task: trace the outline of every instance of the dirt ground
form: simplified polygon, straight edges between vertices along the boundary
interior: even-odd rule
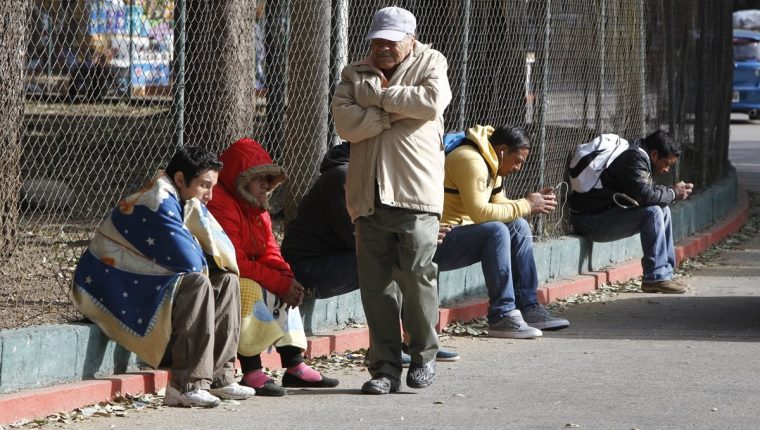
[[[0,266],[0,329],[26,327],[35,325],[52,324],[76,320],[81,318],[69,299],[68,288],[77,260],[87,242],[93,227],[86,224],[57,224],[53,223],[42,226],[27,218],[23,220],[17,247],[11,258]],[[24,230],[24,226],[34,226],[34,230]]]

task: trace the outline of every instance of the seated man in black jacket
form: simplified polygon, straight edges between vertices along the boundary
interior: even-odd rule
[[[281,249],[282,255],[289,264],[296,278],[304,287],[308,293],[318,299],[332,297],[359,289],[358,270],[355,244],[354,227],[346,208],[345,185],[350,153],[350,144],[345,142],[328,150],[320,164],[320,176],[301,201],[296,218],[287,225]],[[458,353],[439,348],[436,361],[453,361],[459,358]],[[408,366],[411,360],[407,354],[402,353],[402,365]]]
[[[297,217],[287,225],[281,249],[282,255],[290,265],[297,280],[305,287],[307,292],[317,298],[328,298],[358,289],[357,260],[355,246],[354,227],[347,210],[345,196],[345,185],[350,153],[349,143],[345,142],[340,145],[332,147],[325,155],[320,165],[320,176],[299,203]]]
[[[673,240],[671,215],[668,205],[677,200],[685,200],[692,193],[693,183],[678,182],[670,187],[652,183],[652,173],[665,174],[676,163],[681,151],[675,139],[665,131],[657,131],[638,141],[634,142],[602,171],[600,179],[602,186],[583,193],[573,192],[570,197],[573,226],[576,232],[595,242],[605,242],[617,240],[639,233],[643,252],[642,265],[643,269],[642,288],[643,292],[655,292],[678,294],[686,292],[686,285],[674,279],[675,253]]]

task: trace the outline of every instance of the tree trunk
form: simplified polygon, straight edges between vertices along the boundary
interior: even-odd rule
[[[288,125],[285,130],[285,157],[283,161],[289,171],[285,208],[286,222],[296,217],[298,203],[315,179],[321,159],[326,150],[329,136],[328,124],[330,69],[331,0],[315,0],[311,2],[294,2],[292,6],[291,47],[289,57],[288,70],[293,71],[288,77],[289,89],[286,108]]]
[[[26,0],[4,0],[0,5],[0,77],[0,106],[4,107],[0,119],[0,181],[3,185],[0,190],[0,263],[10,256],[15,247],[15,240],[18,228],[19,211],[20,166],[21,146],[20,133],[23,108],[23,73],[26,27]]]
[[[185,130],[184,145],[199,145],[221,151],[240,138],[248,136],[253,137],[255,113],[254,82],[254,22],[256,2],[249,0],[187,0],[186,51]]]

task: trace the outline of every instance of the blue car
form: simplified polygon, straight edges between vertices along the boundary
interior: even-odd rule
[[[752,121],[760,118],[760,32],[734,29],[733,34],[734,60],[732,112],[746,113]]]

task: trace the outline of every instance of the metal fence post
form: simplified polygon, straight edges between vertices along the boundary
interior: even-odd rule
[[[669,131],[677,141],[679,138],[679,130],[676,126],[676,120],[677,104],[674,60],[676,61],[674,45],[674,33],[675,29],[673,13],[674,6],[672,2],[665,2],[663,7],[667,9],[665,12],[666,20],[665,30],[666,40],[666,51],[667,73],[669,116],[668,114]]]
[[[600,58],[600,67],[599,78],[597,82],[596,109],[596,129],[600,136],[603,132],[602,113],[602,106],[604,98],[604,82],[606,70],[605,69],[606,47],[606,0],[600,0],[599,24],[598,29],[599,34],[597,38]]]
[[[331,76],[330,94],[334,94],[335,89],[340,82],[342,69],[347,65],[348,49],[348,26],[349,22],[348,9],[348,0],[333,0],[333,15],[334,25],[332,33],[332,42],[333,50],[331,58],[332,67]],[[338,145],[342,142],[335,129],[334,122],[332,115],[328,115],[329,119],[329,125],[328,129],[329,137],[328,143],[333,146]],[[329,107],[330,100],[328,98],[327,102]]]
[[[133,34],[134,30],[133,23],[133,12],[134,4],[131,4],[127,7],[129,8],[128,17],[129,22],[128,25],[128,30],[129,34],[128,41],[128,57],[129,55],[128,64],[127,89],[127,97],[130,101],[132,97],[132,83],[133,55]]]
[[[46,71],[47,77],[46,86],[49,86],[52,81],[53,68],[54,47],[55,27],[54,22],[53,13],[48,13],[48,35],[46,43],[46,53],[47,57],[46,66]]]
[[[647,130],[646,121],[647,114],[646,101],[646,37],[647,37],[645,21],[645,13],[644,0],[638,0],[639,24],[639,49],[640,53],[639,66],[640,88],[641,114],[641,129],[640,133],[642,136],[646,134]]]
[[[174,144],[175,148],[180,148],[184,146],[185,83],[185,66],[186,8],[185,0],[176,0],[175,9],[176,20],[175,25],[175,40],[174,45],[175,67],[173,87],[174,121]]]
[[[467,65],[469,58],[469,52],[468,50],[469,44],[471,9],[471,0],[464,0],[463,5],[463,27],[461,43],[462,51],[460,82],[460,93],[458,105],[458,111],[457,130],[464,130],[465,126],[467,90]]]
[[[546,118],[549,71],[549,58],[551,27],[551,0],[546,0],[545,4],[544,25],[543,56],[542,64],[543,72],[542,70],[541,99],[542,107],[540,111],[539,148],[539,166],[538,183],[539,187],[543,187],[545,179],[546,153],[546,134],[547,122]],[[544,217],[540,216],[537,222],[537,229],[539,237],[544,237],[543,226]]]

